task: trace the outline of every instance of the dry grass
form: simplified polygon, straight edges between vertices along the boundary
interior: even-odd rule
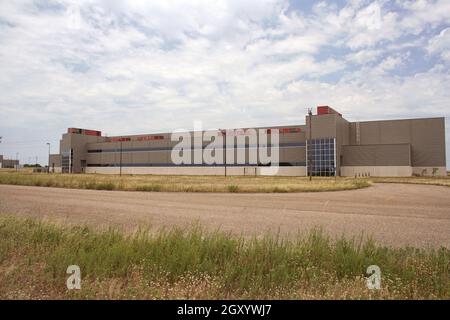
[[[387,178],[381,177],[377,178],[379,177],[366,178],[370,181],[376,183],[403,183],[412,184],[433,185],[450,187],[450,176],[445,177],[385,177]]]
[[[60,174],[0,172],[0,184],[4,184],[38,186],[106,190],[147,191],[156,192],[160,191],[169,192],[222,192],[245,193],[256,192],[260,193],[307,192],[332,191],[357,189],[369,186],[371,182],[360,179],[348,178],[337,178],[315,177],[311,183],[307,177],[260,177],[238,176],[229,177],[217,176],[187,176],[127,175],[121,176],[113,175],[79,174],[75,175]]]
[[[438,249],[394,248],[380,246],[369,239],[344,239],[332,240],[317,229],[307,235],[288,242],[270,234],[263,238],[245,239],[219,232],[207,233],[197,226],[189,230],[172,229],[151,233],[141,230],[133,235],[126,235],[119,230],[110,229],[102,232],[95,232],[85,227],[64,228],[38,221],[2,217],[0,224],[0,299],[267,299],[450,299],[449,263],[450,251],[444,248]],[[373,264],[380,266],[382,273],[382,290],[367,290],[364,279],[367,267]],[[82,276],[82,290],[68,291],[66,287],[66,267],[73,264],[80,265]]]
[[[219,192],[242,193],[277,193],[300,192],[310,192],[352,190],[367,187],[374,183],[401,183],[446,186],[450,186],[450,176],[444,177],[363,177],[356,179],[352,177],[314,177],[311,183],[307,177],[233,176],[228,177],[220,176],[187,176],[165,175],[123,175],[122,177],[115,175],[85,174],[55,174],[33,173],[28,169],[24,169],[17,172],[13,169],[0,169],[0,184],[86,189],[162,192]]]

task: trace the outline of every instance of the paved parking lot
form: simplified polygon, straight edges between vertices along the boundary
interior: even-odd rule
[[[208,228],[228,231],[238,234],[250,235],[254,234],[261,235],[267,232],[278,232],[283,236],[291,236],[318,226],[333,236],[348,236],[371,235],[379,242],[395,246],[411,245],[416,246],[445,246],[450,248],[450,188],[435,186],[396,184],[377,184],[372,187],[358,190],[314,193],[264,194],[156,193],[146,192],[100,191],[0,185],[0,214],[41,217],[51,221],[74,224],[87,224],[98,227],[109,225],[120,225],[131,231],[140,224],[150,224],[154,227],[177,225],[185,226],[197,221]]]

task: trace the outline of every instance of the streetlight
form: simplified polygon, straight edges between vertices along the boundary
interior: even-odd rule
[[[48,175],[50,172],[50,149],[51,145],[48,141],[46,144],[48,145]]]
[[[312,181],[312,161],[311,157],[312,153],[312,109],[310,108],[308,108],[309,122],[309,141],[308,158],[308,166],[309,180]]]

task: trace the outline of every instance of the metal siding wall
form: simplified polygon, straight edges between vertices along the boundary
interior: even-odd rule
[[[392,144],[411,143],[411,125],[410,120],[395,120],[393,121],[380,121],[379,126],[380,134],[379,132],[380,139],[379,144]]]
[[[410,144],[395,144],[393,145],[379,145],[343,146],[344,153],[342,166],[410,166]]]
[[[119,152],[117,155],[118,160],[119,158],[119,165],[120,163],[120,155],[122,159],[121,160],[122,164],[125,163],[133,163],[133,154],[135,153],[127,152],[122,152],[121,156]]]
[[[306,160],[306,154],[305,147],[296,147],[294,148],[280,148],[280,162],[295,163],[301,162],[305,162]]]
[[[313,115],[312,118],[312,139],[323,138],[334,138],[336,135],[336,117],[340,117],[335,114],[328,114],[326,115],[319,115],[321,116]],[[306,121],[307,125],[306,126],[307,130],[306,135],[306,139],[309,139],[309,116],[307,116]]]
[[[102,154],[100,153],[88,153],[87,156],[87,163],[90,164],[101,164],[102,162]]]
[[[416,119],[396,120],[360,122],[361,134],[361,145],[393,144],[404,143],[411,143],[411,158],[412,166],[416,167],[438,167],[445,166],[445,122],[444,118],[430,118],[428,119]],[[355,143],[355,123],[351,123],[350,143]]]
[[[150,161],[151,156],[149,152],[135,152],[133,155],[133,161],[136,163],[149,163]]]
[[[380,142],[380,131],[379,122],[361,122],[360,125],[360,144],[362,145],[375,144],[379,144]]]
[[[412,158],[413,166],[418,167],[446,167],[445,142],[445,122],[444,118],[439,118],[437,119],[429,119],[411,120],[412,130]]]
[[[341,155],[342,157],[344,153],[343,150],[343,145],[345,145],[349,144],[349,122],[340,116],[336,116],[336,148],[335,152],[336,156],[335,162],[336,161],[335,165],[337,173],[335,174],[340,175],[341,159]]]
[[[301,132],[297,133],[292,133],[280,134],[280,144],[285,143],[295,143],[304,142],[306,141],[305,136],[305,132]]]
[[[352,122],[354,123],[349,123],[349,145],[356,145],[357,141],[356,140],[356,123]]]
[[[170,152],[165,151],[161,151],[159,152],[153,152],[149,153],[149,162],[153,164],[156,164],[167,163],[167,158],[169,153],[169,163],[171,163],[170,158]]]
[[[115,155],[118,155],[118,153],[101,153],[101,164],[118,164],[120,159],[119,158],[119,157]]]

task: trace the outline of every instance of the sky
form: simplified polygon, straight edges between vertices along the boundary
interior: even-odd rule
[[[0,137],[0,153],[14,159],[17,153],[22,163],[47,163],[47,142],[51,142],[51,153],[58,153],[60,136],[69,126],[100,130],[106,135],[141,134],[192,128],[194,121],[201,121],[207,129],[304,124],[307,109],[319,105],[329,105],[341,112],[348,121],[355,121],[423,117],[446,117],[447,167],[450,167],[450,0],[347,1],[209,0],[172,1],[130,0],[33,0],[0,0]]]

